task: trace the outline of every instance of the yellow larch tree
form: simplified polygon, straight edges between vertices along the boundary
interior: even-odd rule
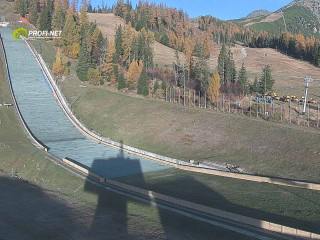
[[[138,81],[140,77],[143,67],[143,62],[140,60],[138,64],[135,60],[133,60],[130,65],[127,74],[127,80],[130,86],[134,88],[136,88],[138,84]]]
[[[212,34],[211,34],[207,32],[205,36],[204,43],[204,47],[205,55],[208,57],[210,57],[212,52],[213,52],[213,47],[214,49],[213,43],[213,39]]]
[[[212,77],[211,77],[208,89],[208,96],[211,102],[214,103],[218,97],[220,92],[221,83],[220,82],[220,77],[217,69],[216,69]]]
[[[193,39],[189,38],[187,38],[185,42],[185,46],[184,50],[185,48],[186,62],[186,69],[189,73],[191,71],[192,59],[192,54],[194,50],[195,46],[195,41]]]
[[[129,63],[131,62],[130,55],[130,54],[132,47],[132,42],[135,36],[135,30],[132,28],[131,23],[130,23],[125,26],[123,37],[123,62],[129,61]]]
[[[62,61],[60,52],[59,49],[56,55],[56,59],[54,63],[53,64],[52,69],[52,73],[55,75],[60,76],[65,74],[66,73],[65,58],[64,60],[63,58],[64,62]]]
[[[113,70],[114,63],[113,62],[113,56],[115,52],[115,43],[113,39],[111,39],[107,46],[106,53],[105,63],[103,65],[102,71],[107,75],[111,74]]]

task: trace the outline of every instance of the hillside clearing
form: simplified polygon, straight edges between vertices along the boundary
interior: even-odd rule
[[[96,22],[104,37],[108,37],[109,39],[114,37],[116,29],[119,25],[125,26],[125,21],[112,13],[105,14],[101,13],[88,13],[88,18],[89,16],[90,21],[94,21]],[[171,68],[173,62],[176,62],[175,51],[172,49],[156,41],[153,45],[154,53],[154,61],[156,65],[157,63],[159,67],[169,67]],[[181,63],[185,63],[185,56],[184,54],[180,52],[179,56]]]
[[[262,69],[265,65],[269,65],[271,67],[273,75],[276,80],[274,90],[280,95],[295,95],[301,97],[304,93],[304,87],[303,78],[306,76],[310,76],[314,78],[318,78],[320,69],[307,62],[289,57],[273,49],[263,48],[246,48],[248,55],[246,59],[236,62],[236,68],[239,70],[244,62],[249,75],[249,79],[252,83],[256,75],[260,80]],[[104,14],[90,13],[88,15],[91,21],[96,21],[104,36],[114,37],[116,27],[125,24],[124,20],[112,14]],[[154,61],[158,66],[171,68],[173,62],[176,62],[175,51],[172,49],[157,42],[155,42],[153,46],[154,50]],[[208,62],[212,72],[217,66],[217,61],[221,47],[215,44],[211,57]],[[316,81],[310,87],[310,97],[320,98],[319,91],[320,85],[320,81]],[[234,59],[240,59],[242,56],[241,50],[244,46],[237,45],[231,48],[233,53]],[[179,56],[181,63],[185,63],[185,55],[180,52]]]

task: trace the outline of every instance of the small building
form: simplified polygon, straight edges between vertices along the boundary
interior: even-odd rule
[[[20,17],[19,22],[25,23],[29,23],[28,19],[23,17]]]
[[[0,27],[8,27],[9,23],[10,22],[0,22]]]

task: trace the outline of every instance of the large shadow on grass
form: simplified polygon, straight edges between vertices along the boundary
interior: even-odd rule
[[[148,183],[146,181],[138,159],[125,157],[121,149],[116,158],[107,159],[96,159],[91,168],[98,171],[100,175],[105,170],[110,173],[110,161],[117,161],[116,167],[111,170],[119,175],[114,179],[124,183],[182,199],[208,206],[260,219],[265,219],[272,222],[281,222],[286,225],[293,226],[315,232],[319,228],[319,224],[312,222],[304,221],[235,204],[229,201],[211,188],[190,176],[185,175],[174,178],[167,178],[167,173],[157,175],[153,178],[159,180],[153,181],[148,178]],[[138,217],[130,215],[128,211],[128,203],[135,200],[116,194],[107,191],[102,191],[98,186],[94,186],[88,178],[84,191],[92,192],[98,196],[98,200],[94,219],[89,232],[97,237],[97,239],[153,239],[157,237],[144,229],[129,231],[130,227],[128,223],[131,217]],[[173,213],[167,209],[164,209],[162,203],[156,203],[157,208],[163,232],[159,239],[250,239],[249,237],[220,228]],[[148,199],[146,203],[150,205],[152,200]],[[242,198],[248,198],[244,193]],[[266,199],[259,199],[262,203]],[[140,225],[147,226],[145,222]],[[146,221],[142,217],[140,221]],[[319,207],[316,211],[320,211]]]
[[[119,240],[124,239],[196,239],[250,239],[250,237],[238,234],[231,231],[216,227],[172,212],[162,206],[157,208],[156,214],[160,215],[155,217],[160,219],[162,232],[153,232],[143,228],[148,226],[148,218],[145,213],[141,213],[142,217],[138,214],[133,216],[128,210],[128,205],[131,202],[136,202],[138,201],[121,195],[113,193],[94,184],[89,176],[85,185],[85,191],[90,192],[97,195],[97,204],[94,218],[91,225],[90,229],[85,237],[95,236],[95,239],[115,239]],[[104,172],[112,178],[115,176],[121,177],[134,176],[135,181],[146,185],[139,159],[129,158],[124,154],[121,148],[117,157],[96,159],[92,165],[91,169],[101,176]],[[194,180],[192,188],[188,189],[188,194],[194,194],[194,190],[207,192],[212,191],[202,184]],[[149,205],[158,206],[159,203],[151,202],[151,199],[144,199],[144,204]],[[216,193],[211,193],[216,195],[216,201],[225,201],[225,199]],[[173,182],[165,182],[163,185],[164,188],[174,184]],[[131,232],[128,222],[133,218],[131,225]],[[137,221],[136,219],[141,222],[137,224],[133,223]],[[142,226],[141,229],[137,229],[137,226]],[[180,187],[185,188],[182,183]]]
[[[89,177],[85,185],[85,191],[94,193],[98,196],[94,219],[89,230],[87,237],[94,236],[98,239],[129,239],[128,231],[128,227],[127,223],[128,221],[127,204],[128,206],[127,198],[119,194],[115,194],[106,190],[104,191],[99,187],[93,184]],[[137,174],[141,179],[139,180],[143,182],[143,176],[139,159],[130,158],[126,157],[123,151],[122,145],[117,156],[112,158],[105,158],[95,159],[91,167],[92,171],[100,176],[111,178],[118,176],[125,176],[129,174]]]
[[[196,179],[186,174],[182,174],[172,180],[167,180],[165,174],[161,180],[160,176],[153,177],[160,179],[155,181],[148,177],[148,181],[140,182],[140,176],[130,176],[126,178],[119,178],[116,180],[166,195],[170,196],[218,209],[237,214],[276,223],[282,223],[283,225],[308,231],[320,234],[320,230],[320,218],[320,205],[319,198],[314,194],[318,193],[307,190],[302,190],[295,188],[287,188],[283,186],[274,186],[274,190],[270,191],[270,197],[262,197],[267,194],[263,191],[269,191],[259,187],[258,183],[254,183],[243,181],[244,187],[246,183],[251,184],[257,184],[257,189],[253,189],[258,193],[252,195],[252,200],[246,192],[237,191],[233,193],[227,191],[226,194],[230,194],[239,195],[239,199],[243,199],[244,205],[233,203],[220,194]],[[300,215],[304,215],[306,219],[304,220],[284,215],[288,211],[295,212]],[[307,219],[307,214],[311,213],[311,206],[314,213],[312,222]],[[162,218],[164,230],[170,228],[170,224],[165,224],[166,218]],[[295,200],[290,200],[286,201],[286,197],[291,195],[295,196]],[[244,206],[251,202],[254,204],[256,208]],[[279,214],[271,211],[274,207],[279,210]],[[258,209],[259,208],[270,209],[270,212]],[[282,191],[281,198],[273,195],[278,195]],[[220,177],[219,181],[223,182],[224,178]],[[218,181],[213,177],[212,181]],[[229,180],[227,184],[233,184]],[[274,203],[267,202],[274,200]],[[262,192],[260,197],[258,192]],[[280,206],[276,206],[279,202]],[[219,182],[217,185],[219,189]],[[294,204],[290,206],[288,204]]]
[[[77,212],[69,206],[65,205],[65,203],[57,199],[54,195],[47,192],[35,185],[14,178],[4,177],[0,177],[0,239],[12,240],[16,239],[23,240],[31,240],[40,239],[57,240],[55,239],[68,240],[76,239],[77,231],[82,231],[83,227],[76,221],[81,218],[85,217],[81,212]]]

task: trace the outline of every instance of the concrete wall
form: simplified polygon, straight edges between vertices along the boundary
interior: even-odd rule
[[[241,223],[253,226],[267,230],[296,237],[307,239],[316,239],[320,240],[320,235],[313,233],[281,225],[266,221],[261,220],[232,213],[222,210],[209,207],[199,204],[168,196],[151,191],[136,187],[112,180],[104,178],[92,172],[83,166],[78,165],[78,163],[70,159],[64,158],[62,161],[87,175],[92,177],[96,179],[100,182],[108,185],[114,187],[118,188],[138,194],[142,195],[150,199],[164,201],[178,206],[187,208],[231,220]]]

